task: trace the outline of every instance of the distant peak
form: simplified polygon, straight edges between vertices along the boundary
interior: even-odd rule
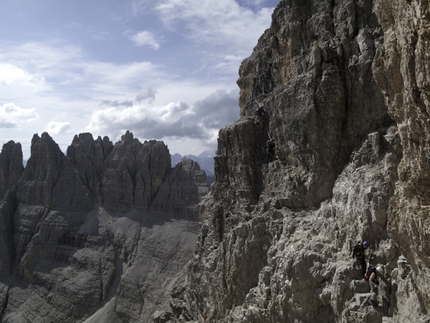
[[[213,152],[208,150],[204,150],[203,152],[198,155],[198,157],[202,158],[207,157],[205,158],[213,157],[214,155],[214,153]]]

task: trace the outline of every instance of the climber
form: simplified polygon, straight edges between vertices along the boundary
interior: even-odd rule
[[[269,160],[269,164],[274,159],[275,155],[275,143],[273,139],[269,139],[266,143],[266,149],[268,156]]]
[[[261,104],[259,104],[259,108],[257,110],[256,108],[255,115],[261,117],[263,117],[264,116],[266,112],[263,105]]]
[[[361,268],[362,276],[364,277],[366,273],[366,269],[365,250],[369,247],[369,243],[365,240],[362,244],[361,241],[358,241],[357,245],[355,245],[354,249],[353,247],[352,258],[356,258],[356,262]]]
[[[370,303],[373,305],[378,306],[377,295],[378,297],[379,278],[383,276],[384,272],[382,264],[378,264],[376,268],[372,267],[371,273],[369,277],[369,283],[371,290],[371,295],[369,299]]]

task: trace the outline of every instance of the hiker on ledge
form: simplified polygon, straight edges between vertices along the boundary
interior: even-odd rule
[[[269,139],[266,143],[266,150],[268,155],[269,163],[273,161],[275,156],[275,143],[273,139]]]
[[[260,104],[258,109],[256,109],[255,114],[256,115],[260,117],[263,117],[264,116],[266,112],[262,104]]]
[[[352,258],[356,258],[356,262],[361,268],[362,277],[364,277],[366,273],[366,269],[365,250],[369,247],[369,243],[365,240],[362,244],[359,240],[356,246],[354,246],[352,254]]]
[[[378,264],[376,268],[373,267],[370,269],[371,271],[369,278],[369,283],[371,290],[371,295],[369,299],[370,303],[375,306],[378,306],[377,295],[378,297],[379,283],[379,278],[383,276],[384,271],[382,265]]]

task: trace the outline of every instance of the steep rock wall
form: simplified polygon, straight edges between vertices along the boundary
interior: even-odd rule
[[[413,318],[415,312],[428,314],[430,306],[430,287],[428,283],[430,246],[429,241],[429,208],[430,202],[429,187],[430,169],[427,157],[429,153],[429,138],[430,124],[429,120],[430,106],[429,96],[430,82],[428,71],[430,66],[429,55],[429,44],[430,36],[429,32],[430,10],[429,3],[425,1],[380,1],[376,8],[386,35],[386,40],[384,44],[384,54],[378,65],[378,70],[383,70],[386,75],[379,75],[378,81],[383,92],[390,113],[398,124],[404,155],[398,169],[399,177],[394,197],[390,206],[388,230],[399,245],[408,262],[412,265],[413,270],[408,281],[402,282],[400,292],[403,296],[398,300],[399,316],[404,315],[405,320]],[[414,300],[412,304],[406,300],[409,293]],[[414,303],[418,309],[414,311]]]
[[[168,309],[168,295],[175,281],[182,279],[181,271],[192,256],[197,237],[197,205],[209,189],[205,174],[194,161],[185,159],[171,170],[168,148],[161,142],[152,141],[141,143],[128,131],[115,146],[106,138],[93,140],[92,134],[81,134],[74,139],[66,157],[47,133],[33,136],[30,158],[22,175],[6,192],[0,205],[0,286],[1,322],[97,322],[116,323],[136,321],[151,322],[158,309]],[[10,143],[0,154],[0,160],[11,160]]]
[[[273,14],[271,26],[261,37],[251,56],[244,60],[239,69],[241,119],[220,131],[215,166],[215,184],[200,209],[202,223],[195,257],[189,267],[187,281],[175,290],[171,304],[177,322],[425,322],[429,321],[428,246],[428,141],[428,43],[429,5],[427,1],[349,1],[281,0]],[[374,265],[384,263],[385,274],[380,284],[379,307],[368,304],[370,288],[351,258],[351,248],[358,241],[369,240],[368,262]],[[264,148],[269,137],[276,141],[276,160],[269,163]],[[262,103],[268,114],[262,118],[254,117],[254,110]]]
[[[23,157],[22,154],[21,144],[10,141],[2,147],[2,151],[0,155],[0,197],[2,198],[5,194],[7,190],[12,188],[17,182],[21,176],[24,169],[22,162]]]

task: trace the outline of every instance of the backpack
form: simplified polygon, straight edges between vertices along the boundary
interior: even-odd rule
[[[372,272],[375,273],[376,276],[377,274],[376,268],[371,265],[370,264],[366,272],[365,277],[366,280],[369,280],[370,276],[371,276]]]

